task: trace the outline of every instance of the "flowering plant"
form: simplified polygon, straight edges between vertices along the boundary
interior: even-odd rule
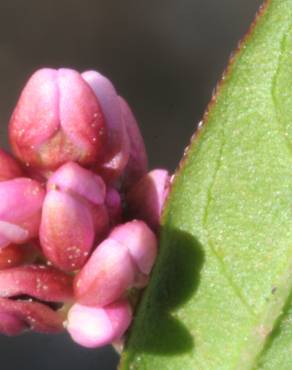
[[[130,325],[138,290],[146,286],[157,254],[157,235],[161,210],[169,187],[169,175],[166,170],[158,169],[147,173],[147,157],[144,143],[134,116],[125,100],[119,96],[109,80],[97,72],[88,71],[81,74],[71,69],[41,69],[33,74],[24,88],[9,123],[9,136],[14,157],[0,150],[0,332],[7,335],[15,335],[27,330],[49,333],[59,332],[65,328],[76,342],[87,347],[98,347],[121,339]]]

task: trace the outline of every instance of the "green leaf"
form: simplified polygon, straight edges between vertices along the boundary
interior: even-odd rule
[[[160,252],[149,286],[143,295],[120,366],[121,370],[245,370],[292,369],[292,298],[290,294],[292,286],[292,0],[271,0],[266,3],[248,35],[233,58],[216,96],[211,103],[202,126],[190,146],[176,176],[164,215],[161,233]]]

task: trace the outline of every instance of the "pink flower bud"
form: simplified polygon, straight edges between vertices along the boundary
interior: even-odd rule
[[[96,307],[89,307],[78,304],[74,304],[70,310],[68,316],[67,329],[74,341],[79,344],[85,347],[92,348],[103,346],[111,343],[116,340],[120,339],[124,334],[130,325],[132,318],[132,311],[129,303],[125,300],[121,300],[112,304],[102,308]]]
[[[57,332],[63,330],[63,317],[57,310],[57,306],[58,302],[63,303],[72,299],[72,277],[69,276],[51,267],[38,265],[31,265],[8,269],[0,271],[0,332],[9,335],[13,335],[18,334],[24,330],[29,329],[42,332]]]
[[[101,166],[97,170],[107,182],[114,182],[122,173],[128,161],[129,155],[129,141],[122,115],[118,96],[114,87],[108,79],[96,71],[87,71],[81,74],[84,79],[92,88],[100,104],[104,116],[107,129],[107,146],[106,153]]]
[[[42,333],[57,333],[63,330],[63,317],[56,311],[55,311],[48,306],[44,304],[33,301],[12,300],[3,298],[0,298],[0,333],[8,335],[14,335],[19,334],[23,331],[30,329]]]
[[[18,178],[16,179],[0,182],[0,248],[8,245],[11,243],[20,244],[24,243],[38,235],[41,213],[41,209],[44,197],[44,191],[41,185],[36,181],[26,178]]]
[[[157,169],[148,173],[144,176],[135,184],[131,187],[126,195],[127,206],[131,217],[142,219],[155,230],[159,229],[161,215],[164,204],[169,191],[170,183],[170,177],[167,170],[161,169]]]
[[[141,272],[146,275],[149,275],[153,266],[157,253],[157,242],[156,238],[154,234],[148,226],[142,221],[134,220],[121,225],[114,228],[110,234],[108,238],[112,239],[127,247],[132,258],[135,263]]]
[[[129,138],[130,151],[129,158],[128,162],[123,175],[123,186],[127,188],[137,181],[147,172],[148,164],[147,154],[145,148],[144,141],[135,118],[129,106],[125,100],[121,97],[119,97],[119,100],[123,118],[126,127],[126,131]]]
[[[77,275],[74,280],[74,292],[78,302],[87,305],[101,307],[109,304],[120,298],[126,291],[129,287],[133,286],[137,270],[132,260],[127,248],[116,241],[111,239],[106,239],[101,243],[93,253],[85,265]]]
[[[82,267],[87,259],[92,249],[94,241],[101,238],[108,229],[108,216],[104,204],[106,190],[102,179],[90,171],[82,168],[75,163],[71,162],[59,168],[50,178],[47,185],[48,191],[44,201],[41,225],[40,230],[40,239],[43,251],[46,257],[56,266],[65,271],[73,271]]]
[[[75,278],[74,283],[74,292],[78,302],[82,304],[93,306],[103,306],[111,303],[120,298],[129,289],[134,286],[139,287],[145,286],[147,282],[147,276],[150,272],[154,262],[157,252],[157,244],[156,237],[143,221],[133,221],[117,227],[112,231],[108,238],[101,243],[94,252],[85,265]]]
[[[22,92],[19,100],[11,118],[9,126],[10,139],[13,150],[16,156],[27,165],[40,170],[51,170],[68,161],[75,161],[87,166],[98,163],[104,155],[105,133],[105,125],[98,101],[92,90],[78,72],[70,69],[62,69],[56,70],[47,68],[39,70],[32,75]]]
[[[72,277],[52,267],[41,265],[30,265],[24,266],[16,267],[0,271],[0,298],[9,298],[24,295],[32,297],[42,301],[53,302],[62,302],[70,300],[72,297]]]
[[[4,181],[12,179],[18,177],[22,177],[23,173],[21,168],[14,158],[7,153],[1,149],[0,150],[0,181]]]

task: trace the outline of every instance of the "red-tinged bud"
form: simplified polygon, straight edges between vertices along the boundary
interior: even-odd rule
[[[46,305],[38,302],[27,300],[29,301],[13,300],[4,298],[0,298],[0,333],[8,335],[15,335],[19,334],[23,331],[30,329],[37,332],[44,333],[56,333],[60,332],[64,329],[63,324],[63,317],[56,311],[55,311]]]
[[[74,283],[74,291],[77,301],[82,304],[92,306],[101,307],[109,304],[120,298],[126,291],[126,290],[134,285],[135,277],[137,273],[137,269],[130,255],[127,247],[111,239],[106,239],[101,243],[93,253],[85,265],[75,278]]]
[[[27,178],[18,178],[16,179],[0,182],[0,248],[4,247],[12,243],[19,244],[24,243],[38,235],[41,213],[41,209],[44,197],[44,190],[38,182]]]
[[[14,158],[10,155],[1,149],[0,150],[0,182],[3,181],[9,180],[14,178],[23,176],[23,172],[20,166]]]
[[[35,299],[47,302],[64,302],[72,299],[72,277],[52,267],[41,265],[30,265],[24,266],[16,267],[0,271],[0,298],[10,298],[20,296],[28,296]]]
[[[160,223],[160,219],[163,207],[170,188],[170,177],[168,171],[163,169],[155,169],[145,175],[135,184],[130,188],[126,195],[126,200],[128,209],[130,216],[143,220],[155,230],[158,230]]]
[[[10,244],[10,245],[4,248],[0,248],[0,270],[2,270],[22,265],[23,264],[30,263],[34,260],[36,256],[36,252],[35,251],[31,246],[27,245],[20,245]]]
[[[81,74],[85,81],[90,85],[96,96],[100,104],[104,116],[107,129],[107,140],[105,156],[101,165],[98,169],[98,171],[107,182],[113,183],[122,173],[129,159],[129,141],[125,125],[122,114],[118,96],[114,87],[108,79],[96,71],[87,71]]]
[[[129,139],[130,150],[129,159],[123,175],[123,186],[127,188],[140,179],[147,172],[148,166],[148,160],[146,151],[144,141],[135,118],[129,106],[125,100],[121,97],[119,97],[119,100],[121,108],[123,119],[126,127],[126,131]]]
[[[157,252],[157,243],[155,235],[143,221],[132,221],[117,227],[113,229],[108,238],[101,243],[93,253],[85,265],[75,278],[74,283],[74,292],[78,302],[85,305],[100,307],[111,303],[120,298],[126,291],[132,287],[142,287],[146,285],[148,280],[148,276],[154,263]]]
[[[102,179],[90,171],[82,168],[75,163],[71,162],[64,165],[55,172],[49,180],[47,185],[48,191],[44,202],[40,232],[40,239],[43,251],[46,257],[56,266],[65,271],[73,271],[81,268],[86,261],[92,249],[95,240],[99,240],[104,236],[108,229],[109,225],[108,215],[104,203],[106,189]]]
[[[53,170],[68,161],[75,161],[83,165],[88,166],[95,164],[104,156],[105,142],[105,124],[97,98],[90,87],[77,71],[69,69],[41,69],[34,73],[25,86],[10,121],[9,127],[10,141],[15,155],[28,166],[42,171]]]
[[[122,204],[121,197],[119,193],[115,188],[111,187],[110,186],[107,190],[105,201],[105,204],[107,208],[109,214],[110,224],[113,226],[121,222],[122,218]]]
[[[51,333],[62,331],[63,327],[63,315],[58,311],[59,305],[72,300],[72,277],[69,276],[51,267],[39,265],[24,266],[12,268],[0,271],[0,332],[9,335],[15,335],[20,333],[25,330],[30,329],[40,332]]]
[[[121,225],[114,228],[110,234],[108,238],[112,239],[127,247],[132,258],[141,273],[145,275],[149,275],[153,266],[157,253],[157,240],[155,235],[147,225],[142,221],[134,220]]]
[[[112,343],[112,342],[120,339],[124,334],[130,325],[132,318],[132,311],[129,303],[125,300],[121,300],[102,308],[83,306],[79,304],[74,304],[68,313],[67,328],[68,331],[75,342],[85,347],[92,348],[100,347]]]

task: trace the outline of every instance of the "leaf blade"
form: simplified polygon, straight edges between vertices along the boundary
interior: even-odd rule
[[[164,218],[161,239],[161,250],[149,287],[144,296],[122,360],[121,369],[252,369],[262,361],[260,357],[269,334],[275,325],[288,298],[292,285],[292,181],[292,162],[290,140],[292,133],[292,105],[287,82],[292,63],[289,59],[290,49],[284,46],[291,36],[292,0],[273,0],[268,3],[251,34],[242,45],[231,65],[214,103],[205,117],[205,123],[197,139],[193,141],[186,158],[175,180]],[[188,291],[186,281],[191,284],[192,278],[195,282]],[[181,278],[177,277],[184,274],[183,269],[187,264],[187,274]],[[278,294],[273,293],[276,285]]]

